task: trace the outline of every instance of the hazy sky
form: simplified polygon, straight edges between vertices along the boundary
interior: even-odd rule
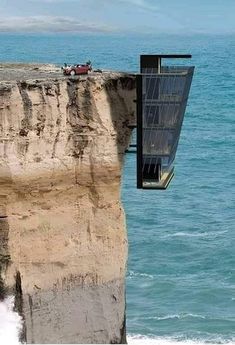
[[[0,31],[91,31],[139,31],[173,33],[235,33],[235,0],[0,0]]]

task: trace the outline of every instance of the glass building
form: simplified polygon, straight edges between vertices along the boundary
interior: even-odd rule
[[[173,176],[174,170],[173,163],[175,158],[188,97],[194,70],[194,67],[174,66],[162,66],[162,58],[190,58],[192,55],[141,55],[140,65],[141,67],[141,72],[137,77],[137,188],[166,189]]]

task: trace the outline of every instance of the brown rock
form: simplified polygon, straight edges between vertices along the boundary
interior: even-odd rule
[[[125,341],[125,275],[127,255],[127,241],[124,214],[120,199],[120,183],[124,152],[130,139],[131,132],[127,125],[134,121],[135,78],[128,74],[107,72],[102,74],[93,74],[88,77],[68,78],[60,77],[59,72],[51,72],[49,66],[43,74],[42,66],[32,65],[0,65],[0,75],[4,81],[0,83],[0,213],[5,217],[0,226],[0,285],[15,290],[16,308],[23,316],[25,324],[21,339],[25,339],[29,343],[120,343]],[[33,72],[36,79],[28,80]],[[24,75],[24,81],[19,80]]]

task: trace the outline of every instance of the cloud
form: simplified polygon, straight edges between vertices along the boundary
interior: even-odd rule
[[[37,3],[42,3],[42,2],[51,4],[60,3],[79,3],[77,4],[81,3],[81,4],[85,3],[85,0],[28,0],[28,2]]]
[[[39,2],[54,3],[60,3],[58,2],[65,3],[74,2],[81,3],[85,1],[83,0],[27,0],[30,2]]]
[[[56,3],[76,3],[80,4],[89,3],[94,3],[95,5],[102,4],[107,4],[111,5],[116,4],[121,4],[132,5],[138,8],[149,11],[154,11],[158,10],[158,7],[155,5],[150,4],[147,0],[87,0],[89,1],[85,0],[28,0],[32,2],[37,2]]]
[[[84,31],[95,32],[105,32],[110,31],[113,29],[107,26],[91,23],[85,24],[73,18],[67,17],[40,16],[32,16],[30,17],[16,17],[0,18],[0,32],[19,32],[17,31],[26,32],[80,32]]]
[[[150,11],[154,11],[158,10],[158,7],[155,5],[150,4],[150,3],[145,0],[117,0],[114,2],[124,3],[136,6],[139,8]]]

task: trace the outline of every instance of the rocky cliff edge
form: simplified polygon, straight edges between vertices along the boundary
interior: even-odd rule
[[[135,76],[116,72],[93,73],[88,76],[68,78],[61,76],[61,72],[53,65],[40,65],[6,64],[0,66],[0,268],[0,299],[9,294],[15,294],[15,309],[22,315],[24,323],[20,340],[30,343],[125,343],[125,274],[127,255],[127,242],[124,212],[120,200],[120,184],[124,153],[129,143],[131,132],[130,126],[134,121]]]

